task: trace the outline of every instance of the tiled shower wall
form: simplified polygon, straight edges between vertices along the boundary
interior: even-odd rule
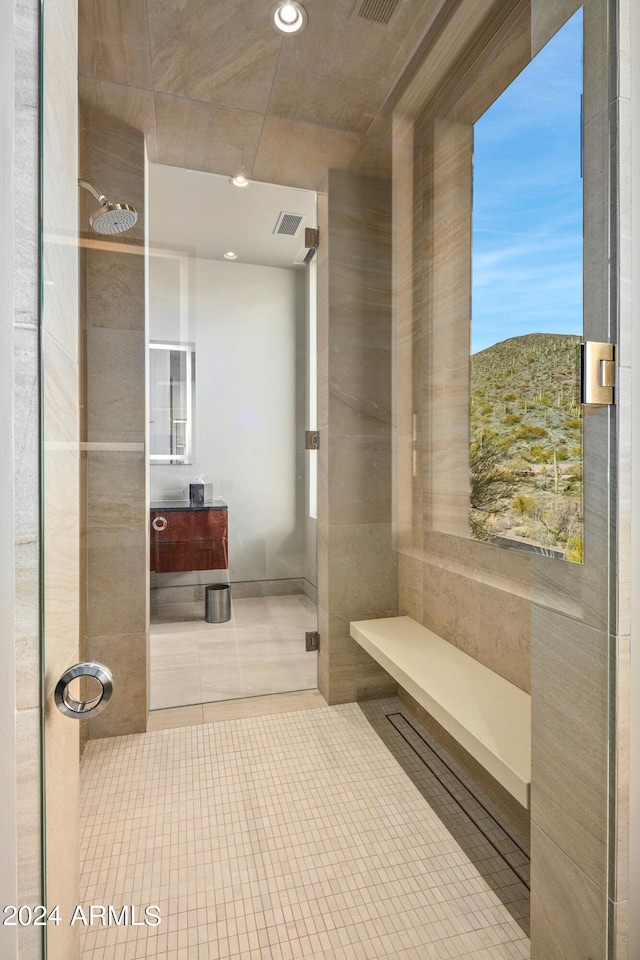
[[[42,347],[42,419],[44,463],[43,480],[43,505],[46,529],[43,557],[44,611],[45,774],[46,780],[46,860],[57,868],[47,875],[45,903],[59,904],[62,916],[74,907],[78,893],[78,862],[74,852],[78,841],[78,827],[74,813],[78,808],[78,724],[60,714],[53,702],[53,690],[63,671],[79,660],[80,538],[80,408],[78,314],[79,297],[78,284],[78,125],[76,88],[77,4],[71,0],[53,0],[44,19],[44,89],[43,118],[45,151],[42,162],[43,276]],[[79,943],[75,929],[62,924],[46,929],[50,959],[59,960],[74,955]]]
[[[319,688],[330,704],[390,695],[396,691],[396,683],[349,637],[349,621],[396,614],[397,576],[391,510],[391,181],[330,170],[326,190],[319,194],[318,335],[319,376],[318,423],[320,434],[318,498]]]
[[[471,295],[464,268],[452,276],[448,263],[468,259],[465,243],[471,188],[465,163],[469,128],[457,125],[443,132],[435,146],[414,147],[412,123],[405,129],[397,121],[394,136],[395,207],[397,297],[394,324],[395,404],[399,614],[410,616],[524,690],[530,691],[530,634],[527,557],[463,538],[467,526],[464,486],[467,482],[468,326],[460,320]],[[421,209],[428,209],[433,166],[440,168],[443,184],[434,213],[433,251],[429,253]]]
[[[466,160],[468,125],[442,122],[432,142],[413,144],[413,125],[398,119],[394,147],[398,296],[395,323],[396,355],[399,612],[414,617],[532,695],[532,957],[536,960],[596,960],[605,957],[607,911],[616,912],[617,905],[607,903],[609,664],[607,591],[608,489],[600,455],[608,443],[608,412],[602,408],[585,411],[585,530],[587,563],[583,569],[471,541],[465,534],[466,516],[455,480],[466,469],[467,439],[458,432],[468,410],[468,332],[458,318],[468,315],[469,290],[464,269],[447,276],[447,263],[468,261],[469,252],[459,249],[467,230],[456,226],[470,210],[471,188]],[[608,257],[607,214],[607,116],[610,78],[604,57],[611,9],[597,0],[584,3],[587,76],[584,100],[585,257],[588,264],[585,298],[585,333],[590,339],[607,339]],[[514,58],[523,42],[533,56],[578,5],[533,0],[530,13],[509,48]],[[621,678],[625,671],[624,637],[616,652]],[[443,186],[438,195],[429,194],[440,174]],[[620,787],[624,788],[624,758],[619,755]],[[624,397],[621,389],[619,419],[624,426]],[[625,884],[619,884],[615,900],[624,901]],[[618,718],[624,723],[624,696],[618,704]],[[433,232],[422,229],[433,212]],[[471,4],[468,17],[477,14],[481,6]],[[474,96],[482,96],[481,81],[474,86]],[[623,581],[618,610],[625,606]],[[434,478],[439,503],[434,507]]]
[[[83,656],[106,664],[114,673],[114,694],[108,711],[87,722],[89,738],[135,733],[146,730],[149,589],[145,446],[146,424],[145,367],[145,154],[144,137],[141,132],[88,124],[83,127],[82,175],[115,202],[127,202],[135,207],[139,216],[135,227],[121,235],[99,237],[88,228],[88,216],[97,207],[93,198],[83,190],[82,271],[83,286],[82,317],[84,418],[83,549],[83,568],[86,581],[82,630]]]

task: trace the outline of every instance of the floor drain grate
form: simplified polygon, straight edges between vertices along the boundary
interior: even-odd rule
[[[521,883],[529,890],[529,876],[530,860],[529,855],[522,845],[509,833],[488,808],[469,788],[452,767],[404,714],[398,712],[385,715],[388,721],[439,784],[449,797],[473,824]]]

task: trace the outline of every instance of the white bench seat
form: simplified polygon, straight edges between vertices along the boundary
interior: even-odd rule
[[[402,617],[357,621],[351,623],[351,636],[525,808],[529,808],[531,772],[531,698],[528,694],[411,618]]]

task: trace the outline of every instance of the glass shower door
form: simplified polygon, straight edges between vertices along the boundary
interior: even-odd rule
[[[246,4],[212,17],[205,62],[221,67],[221,90],[196,69],[189,87],[172,59],[171,41],[181,44],[185,72],[206,31],[193,5],[120,4],[106,26],[100,3],[82,4],[80,30],[67,0],[44,0],[42,409],[43,413],[43,648],[46,900],[64,920],[47,928],[48,960],[74,960],[86,956],[124,952],[175,960],[221,956],[409,956],[434,949],[482,950],[494,934],[527,952],[524,882],[449,793],[450,769],[431,770],[409,699],[382,670],[350,641],[350,620],[408,615],[532,695],[532,941],[538,956],[606,956],[610,875],[610,646],[614,497],[610,466],[615,437],[614,407],[579,405],[569,348],[495,350],[511,339],[505,317],[494,341],[471,347],[484,290],[503,313],[506,296],[491,284],[517,266],[510,290],[552,274],[553,256],[537,275],[525,236],[508,243],[500,216],[512,183],[482,156],[482,122],[578,24],[580,8],[545,1],[447,4],[432,23],[428,4],[386,5],[385,24],[337,2],[325,18],[311,16],[303,41],[317,44],[315,61],[247,19]],[[554,58],[546,98],[520,101],[507,125],[531,139],[531,115],[553,110],[558,92],[583,90],[567,131],[583,141],[582,329],[518,329],[523,336],[614,340],[617,295],[609,270],[609,187],[608,4],[588,0],[580,28],[584,81],[577,44]],[[239,219],[203,199],[204,182],[251,197],[262,183],[236,186],[231,165],[249,156],[275,179],[286,156],[296,179],[321,209],[317,273],[295,254],[287,267],[245,256],[239,236],[208,252],[214,219],[227,228]],[[225,71],[226,28],[240,45],[260,36],[247,61],[278,68],[311,82],[307,61],[328,66],[314,100],[284,76],[292,117],[257,110],[264,90],[251,69]],[[105,664],[115,676],[109,708],[78,721],[57,709],[54,690],[68,669],[81,662]],[[258,698],[316,685],[316,653],[304,651],[304,633],[316,631],[320,608],[322,702],[319,711],[262,716]],[[96,234],[94,213],[105,204],[138,212],[124,233]],[[191,188],[195,205],[184,235],[153,234],[160,206],[173,229]],[[113,924],[70,921],[79,902],[112,905]],[[267,232],[280,241],[301,211],[282,200]],[[217,700],[251,698],[246,718],[218,723]],[[231,606],[207,605],[207,588],[229,587]],[[501,227],[498,245],[481,249],[473,232]],[[493,222],[477,209],[488,184],[494,188]],[[558,220],[548,220],[547,252],[563,240]],[[111,198],[95,201],[77,185],[84,177]],[[76,42],[79,38],[82,103],[77,115]],[[319,430],[320,451],[306,449],[305,432]],[[517,888],[517,905],[499,900],[503,886]],[[175,171],[196,186],[166,187]],[[90,711],[91,689],[71,691]],[[548,170],[537,153],[538,190]],[[311,667],[301,680],[293,653]],[[469,884],[479,897],[469,921]],[[315,295],[321,315],[316,355]],[[169,360],[149,362],[159,344]],[[359,62],[359,83],[343,78]],[[151,63],[163,76],[151,90]]]
[[[305,255],[305,230],[316,226],[315,192],[255,182],[240,188],[226,177],[153,164],[149,165],[148,216],[150,251],[148,278],[149,426],[157,448],[150,451],[150,709],[155,710],[317,689],[317,654],[305,649],[305,633],[316,633],[316,522],[311,497],[315,466],[304,444],[316,394],[309,378],[314,341],[315,290]],[[189,356],[190,371],[183,410],[189,450],[177,456],[170,451],[175,413],[169,368],[159,366],[158,357]],[[222,215],[212,223],[205,210],[218,208]]]

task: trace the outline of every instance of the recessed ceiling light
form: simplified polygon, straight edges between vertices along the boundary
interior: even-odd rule
[[[242,175],[238,175],[230,179],[233,185],[237,187],[244,187],[248,186],[250,181]]]
[[[228,251],[224,253],[224,258],[228,260],[236,260],[238,255],[234,252],[232,251]]]
[[[307,13],[304,7],[296,0],[278,0],[271,9],[270,15],[274,29],[282,33],[289,34],[299,33],[304,29],[307,23]]]

